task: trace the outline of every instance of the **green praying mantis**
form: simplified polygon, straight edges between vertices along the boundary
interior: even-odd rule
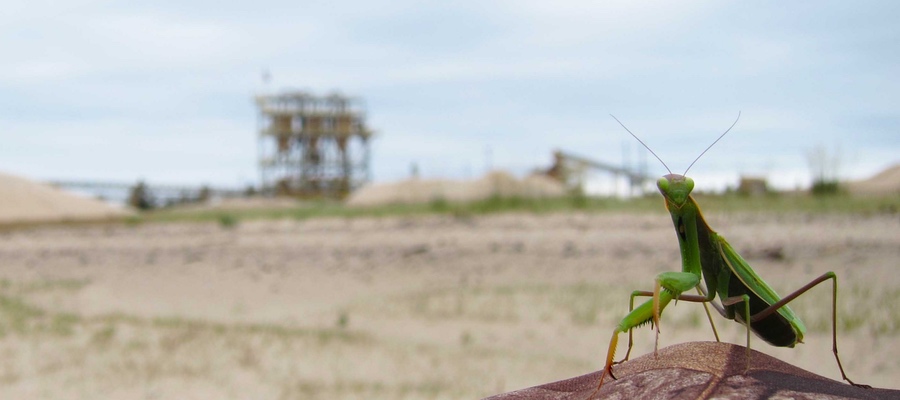
[[[614,116],[612,117],[659,160],[669,173],[658,180],[657,185],[664,198],[675,228],[682,258],[682,272],[662,272],[656,276],[654,291],[634,291],[631,296],[631,311],[615,328],[609,345],[605,366],[594,394],[600,390],[607,374],[614,379],[612,366],[628,360],[633,344],[632,329],[649,322],[655,327],[657,349],[661,313],[672,300],[702,303],[717,341],[718,335],[707,305],[711,304],[725,318],[735,320],[747,327],[747,368],[750,364],[750,331],[774,346],[791,347],[802,342],[806,327],[787,304],[813,287],[827,280],[833,281],[832,306],[832,349],[843,379],[855,386],[868,387],[854,383],[846,376],[838,354],[836,333],[837,279],[834,272],[827,272],[784,298],[779,297],[771,287],[759,276],[722,236],[709,227],[702,216],[699,206],[690,195],[695,183],[686,174],[697,160],[711,148],[734,127],[740,118],[739,112],[735,122],[695,159],[682,175],[674,174],[655,153]],[[622,361],[613,362],[619,333],[629,332],[628,351]],[[634,300],[636,296],[653,297],[635,309]],[[717,293],[722,305],[713,303]],[[695,288],[698,294],[683,294]],[[705,288],[700,283],[702,274]]]

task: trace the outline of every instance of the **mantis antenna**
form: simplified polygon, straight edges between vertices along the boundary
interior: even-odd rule
[[[689,166],[682,175],[686,176],[688,171],[707,151],[711,148],[723,137],[734,127],[740,118],[741,113],[740,110],[736,119],[730,127],[722,134],[697,157]]]
[[[668,166],[664,162],[656,153],[639,138],[628,129],[622,122],[617,119],[614,115],[610,114],[610,116],[616,120],[627,132],[637,140],[660,161],[670,174],[672,173]]]

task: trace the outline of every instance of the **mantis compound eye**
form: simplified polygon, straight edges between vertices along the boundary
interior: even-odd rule
[[[659,179],[658,178],[657,185],[658,189],[662,192],[668,192],[669,186],[669,181],[667,177],[663,177]]]

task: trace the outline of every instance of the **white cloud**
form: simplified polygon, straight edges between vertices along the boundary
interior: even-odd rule
[[[869,8],[830,2],[808,11],[810,18],[794,18],[804,7],[772,3],[578,1],[559,3],[528,1],[460,2],[425,5],[410,1],[393,2],[305,3],[277,1],[249,4],[197,2],[114,3],[83,1],[60,7],[46,3],[11,4],[15,19],[0,17],[0,130],[6,149],[53,148],[51,152],[0,152],[1,168],[95,174],[98,168],[71,169],[72,160],[89,150],[79,143],[101,142],[110,154],[138,154],[109,160],[122,163],[121,175],[180,176],[155,164],[161,156],[178,169],[201,171],[229,180],[238,173],[253,176],[255,110],[249,96],[260,88],[260,72],[265,69],[273,73],[272,90],[294,87],[325,93],[335,89],[367,100],[372,126],[382,133],[376,140],[373,169],[380,180],[406,176],[411,160],[429,160],[429,171],[457,176],[481,168],[486,147],[493,148],[495,164],[524,170],[558,147],[610,162],[621,160],[623,143],[635,143],[607,114],[615,113],[676,170],[685,168],[732,120],[738,110],[745,112],[737,127],[691,170],[712,180],[735,171],[802,170],[811,138],[825,140],[852,135],[863,139],[847,142],[848,152],[862,154],[868,169],[873,157],[891,158],[898,146],[895,130],[900,83],[894,77],[900,59],[888,51],[900,37],[900,29],[887,17],[892,3],[873,3]],[[241,148],[213,147],[233,142],[243,143]],[[221,164],[221,173],[205,167]]]

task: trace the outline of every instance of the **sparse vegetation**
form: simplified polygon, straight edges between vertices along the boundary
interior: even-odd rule
[[[486,200],[463,204],[452,203],[442,199],[437,199],[428,204],[416,205],[395,205],[366,208],[348,208],[334,202],[321,202],[308,204],[294,208],[235,210],[225,214],[218,211],[181,211],[163,210],[146,213],[131,223],[142,221],[218,221],[222,227],[233,227],[239,220],[270,219],[306,219],[324,217],[340,217],[344,218],[404,216],[436,214],[448,214],[462,217],[500,213],[519,212],[539,214],[573,212],[604,213],[608,212],[645,213],[665,214],[660,198],[653,194],[645,197],[624,200],[620,199],[579,196],[550,199],[509,198],[493,197]],[[900,197],[870,197],[830,196],[818,197],[799,195],[776,195],[757,197],[731,195],[698,195],[698,200],[705,208],[714,212],[761,212],[788,213],[792,212],[877,214],[900,209]]]
[[[341,311],[338,317],[337,324],[336,324],[339,329],[345,329],[348,327],[349,323],[349,313],[346,311]]]
[[[238,223],[238,218],[232,214],[228,213],[219,215],[218,221],[220,226],[227,229],[235,227]]]
[[[837,195],[841,193],[841,189],[840,185],[838,181],[830,181],[818,180],[813,183],[811,190],[811,194],[814,196],[826,196]]]
[[[148,210],[154,208],[153,198],[147,186],[143,181],[139,181],[135,186],[131,188],[127,204],[135,209],[144,210]]]
[[[842,192],[839,182],[839,173],[842,159],[839,147],[830,153],[822,144],[808,151],[807,157],[812,175],[812,179],[813,183],[810,191],[812,195],[817,197],[838,195]]]

